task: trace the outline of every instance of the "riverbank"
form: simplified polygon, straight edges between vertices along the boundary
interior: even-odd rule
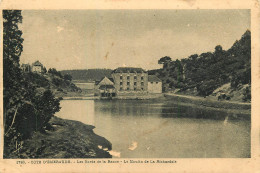
[[[185,114],[186,117],[206,118],[221,119],[235,119],[235,120],[239,119],[250,120],[251,118],[251,104],[249,103],[238,102],[224,101],[218,101],[212,100],[208,98],[205,98],[193,96],[181,95],[169,93],[165,93],[167,94],[164,94],[165,98],[171,102],[180,109],[179,111],[179,115]]]
[[[111,98],[114,100],[118,99],[121,100],[144,100],[155,99],[159,99],[164,98],[164,96],[161,92],[161,94],[141,94],[143,95],[138,94],[126,95],[128,94],[123,95],[119,95],[115,97]],[[98,96],[94,96],[94,94],[90,94],[86,95],[64,95],[61,97],[65,100],[96,100],[103,99]],[[105,99],[107,98],[102,98]]]
[[[109,158],[113,157],[107,152],[112,149],[112,144],[107,140],[103,137],[97,135],[93,132],[94,126],[84,124],[80,122],[76,121],[62,119],[55,116],[50,120],[51,129],[47,129],[45,133],[39,132],[35,132],[32,137],[32,138],[25,140],[19,153],[11,154],[7,158]]]

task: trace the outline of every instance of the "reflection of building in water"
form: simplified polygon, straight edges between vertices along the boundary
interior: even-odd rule
[[[150,93],[161,93],[162,91],[162,83],[160,79],[154,75],[148,76],[147,72],[141,68],[125,67],[120,67],[111,72],[111,78],[104,77],[101,81],[97,81],[95,85],[95,95],[98,95],[102,97],[114,97],[117,95],[140,95]]]
[[[95,112],[101,112],[112,115],[117,116],[117,115],[124,116],[144,116],[148,114],[150,115],[152,114],[156,115],[161,114],[162,108],[161,106],[154,106],[154,104],[149,103],[148,100],[117,100],[107,101],[95,100]]]

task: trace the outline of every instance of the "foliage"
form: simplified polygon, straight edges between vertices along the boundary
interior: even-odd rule
[[[231,82],[231,86],[235,89],[240,85],[249,84],[251,83],[251,34],[248,29],[243,35],[240,40],[235,42],[231,48],[226,51],[222,49],[222,45],[217,45],[214,52],[209,52],[203,53],[199,55],[195,54],[183,59],[179,60],[171,60],[171,58],[166,56],[162,58],[158,61],[159,64],[163,64],[163,68],[156,70],[152,70],[148,73],[156,74],[163,82],[163,87],[169,88],[165,91],[178,88],[182,91],[190,89],[196,89],[198,95],[203,96],[207,96],[211,94],[215,89],[226,83]],[[248,100],[249,94],[245,94],[245,96]]]
[[[62,73],[58,71],[54,68],[50,68],[48,71],[48,73],[58,76],[61,78],[63,78],[62,74],[60,74]]]
[[[52,78],[52,83],[58,87],[60,87],[62,84],[63,80],[60,78],[54,78],[56,77]]]
[[[247,86],[249,87],[246,87],[243,93],[243,101],[251,101],[251,86]]]
[[[104,76],[111,77],[111,75],[110,75],[112,71],[111,69],[88,69],[86,70],[65,70],[61,71],[61,75],[62,74],[65,76],[67,74],[72,76],[73,80],[77,80],[92,81],[96,81],[101,80]]]
[[[47,70],[44,66],[42,71],[44,74],[47,73]]]
[[[158,60],[158,64],[165,64],[171,61],[171,58],[168,56],[164,56],[166,57],[162,57],[162,58]]]
[[[50,119],[54,114],[60,110],[59,101],[59,99],[56,99],[50,90],[47,90],[42,93],[44,94],[37,95],[34,100],[36,114],[36,118],[37,118],[35,122],[36,126],[36,130],[39,130],[42,127],[46,127],[47,124]],[[37,129],[38,127],[39,129]]]
[[[31,73],[24,73],[25,80],[26,79],[29,83],[30,81],[32,85],[35,85],[35,87],[49,87],[50,85],[49,81],[42,75],[37,73],[29,72]]]
[[[4,157],[7,157],[11,154],[19,155],[19,151],[22,147],[23,141],[31,136],[34,131],[43,130],[51,117],[59,110],[59,100],[55,98],[49,90],[40,93],[36,91],[37,84],[46,85],[48,84],[41,82],[45,80],[40,75],[31,73],[27,74],[24,73],[20,70],[19,59],[23,49],[22,42],[23,44],[22,31],[18,29],[18,24],[22,22],[21,10],[3,10],[3,20],[4,18],[3,27],[3,69],[4,75],[3,80],[4,84],[3,95],[4,103],[3,101],[4,113]]]
[[[64,77],[65,80],[71,81],[72,80],[72,76],[68,74],[65,74]]]

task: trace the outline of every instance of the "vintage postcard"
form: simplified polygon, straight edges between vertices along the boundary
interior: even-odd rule
[[[214,1],[210,4],[203,1],[177,1],[173,2],[163,1],[97,1],[32,1],[1,1],[1,97],[3,101],[1,105],[1,172],[99,172],[260,172],[259,161],[259,66],[259,1]]]

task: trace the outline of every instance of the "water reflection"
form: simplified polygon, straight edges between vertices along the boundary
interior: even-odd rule
[[[155,114],[156,115],[160,115],[162,112],[162,104],[154,104],[148,100],[140,102],[141,101],[131,100],[95,100],[95,111],[98,112],[100,111],[105,113],[110,114],[114,116],[122,115],[127,116],[143,116],[148,114],[151,115]]]
[[[61,103],[62,110],[56,115],[63,118],[77,120],[87,124],[91,124],[95,126],[94,132],[109,140],[112,144],[113,151],[119,152],[122,158],[192,158],[213,157],[217,158],[228,157],[250,157],[250,121],[230,121],[226,122],[220,118],[218,120],[212,119],[197,119],[203,117],[218,113],[207,112],[201,109],[193,109],[191,107],[165,101],[145,100],[64,100]],[[184,118],[189,116],[194,118]]]
[[[96,100],[94,105],[95,107],[95,111],[100,112],[98,111],[104,112],[110,114],[114,116],[122,115],[127,116],[142,116],[147,115],[151,116],[155,115],[156,116],[160,116],[164,118],[187,118],[208,119],[225,120],[228,116],[230,121],[233,117],[233,119],[237,119],[237,118],[250,120],[250,117],[240,114],[239,113],[235,115],[229,111],[221,109],[209,108],[202,107],[194,105],[184,104],[179,104],[181,103],[166,100],[162,101],[150,100]]]

